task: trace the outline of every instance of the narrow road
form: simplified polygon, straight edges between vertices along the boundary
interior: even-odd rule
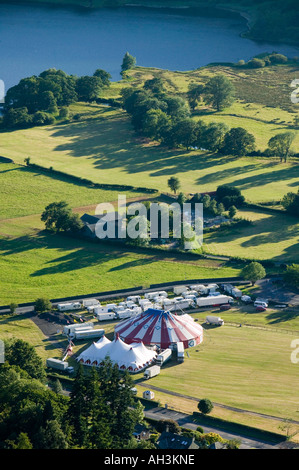
[[[238,434],[225,431],[216,427],[201,425],[205,433],[213,432],[221,435],[225,439],[230,440],[235,439],[239,439],[241,442],[240,449],[278,449],[277,444],[248,437],[248,436]],[[188,429],[195,430],[198,426],[198,424],[194,423],[191,415],[186,414],[163,408],[157,407],[150,410],[144,411],[145,417],[156,420],[171,419],[177,422],[180,426]]]
[[[220,407],[233,411],[238,412],[243,414],[247,414],[256,416],[268,419],[277,420],[283,422],[285,421],[285,419],[278,417],[264,414],[252,411],[241,409],[227,405],[222,404],[214,402],[213,403],[214,405]],[[197,398],[175,392],[163,389],[155,386],[149,385],[146,383],[138,383],[138,386],[146,387],[148,389],[159,391],[166,394],[183,398],[198,402],[200,400]],[[291,421],[295,424],[299,425],[299,421]]]

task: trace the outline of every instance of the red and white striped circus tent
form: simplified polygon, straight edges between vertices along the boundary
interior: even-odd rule
[[[145,347],[145,346],[141,341],[132,345],[129,345],[124,342],[117,336],[114,341],[111,341],[104,336],[98,341],[93,343],[84,351],[78,356],[77,361],[89,366],[101,366],[107,355],[113,363],[118,365],[120,370],[127,370],[131,373],[136,373],[141,371],[150,365],[154,360],[157,354],[156,352]]]
[[[169,311],[154,309],[148,309],[148,310],[130,319],[121,322],[115,328],[115,334],[128,344],[142,341],[144,345],[157,345],[162,349],[168,348],[178,342],[183,342],[185,349],[195,346],[203,341],[203,329],[189,314],[178,315],[174,314]]]

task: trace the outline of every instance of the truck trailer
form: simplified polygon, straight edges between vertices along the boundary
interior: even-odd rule
[[[183,342],[178,342],[176,343],[177,357],[177,361],[179,362],[183,362],[184,360],[184,346]]]
[[[46,365],[51,368],[63,371],[65,371],[67,370],[69,366],[68,362],[53,358],[48,358],[46,361]]]
[[[222,326],[224,324],[224,320],[219,317],[213,316],[207,316],[206,319],[206,323],[215,325]]]
[[[96,316],[98,321],[116,320],[116,316],[115,312],[108,312],[106,313],[98,313]]]
[[[92,328],[94,327],[94,323],[92,322],[86,322],[84,323],[76,323],[69,325],[64,326],[63,333],[65,335],[69,335],[74,329],[90,327]]]
[[[196,301],[198,307],[212,306],[216,306],[230,303],[233,300],[232,297],[224,295],[217,295],[219,296],[201,297],[197,298]]]
[[[164,350],[158,354],[155,360],[156,364],[160,366],[160,367],[164,364],[169,360],[171,359],[172,354],[172,350],[168,348]]]
[[[80,330],[72,332],[70,336],[72,340],[91,339],[96,338],[100,338],[103,336],[104,336],[105,331],[102,329],[91,329],[87,330]]]
[[[151,378],[158,375],[160,372],[160,366],[156,365],[155,365],[148,368],[144,371],[144,378],[147,379]]]
[[[60,311],[64,311],[79,310],[82,308],[82,304],[79,302],[69,302],[65,303],[59,303],[57,306],[58,310]]]
[[[83,304],[83,308],[84,307],[99,306],[100,304],[99,300],[95,299],[84,299],[82,303]]]

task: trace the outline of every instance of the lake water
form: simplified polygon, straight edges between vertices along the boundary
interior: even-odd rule
[[[30,5],[27,6],[0,4],[0,77],[5,83],[6,89],[18,83],[21,78],[38,74],[49,68],[61,69],[70,74],[81,75],[91,75],[98,68],[102,68],[110,72],[114,80],[119,80],[122,59],[126,51],[137,58],[137,65],[155,67],[183,71],[194,69],[212,62],[223,61],[236,62],[241,59],[247,60],[259,53],[277,51],[292,57],[299,55],[299,50],[293,46],[261,44],[240,37],[240,33],[246,29],[246,21],[239,16],[222,18],[218,17],[197,16],[185,10],[155,10],[132,7],[91,11],[72,9],[42,7]]]

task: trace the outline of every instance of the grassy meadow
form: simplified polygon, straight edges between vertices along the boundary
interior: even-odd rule
[[[298,164],[291,160],[284,165],[275,160],[263,158],[222,156],[209,153],[182,149],[170,150],[136,135],[125,112],[98,105],[91,105],[97,117],[75,121],[65,124],[20,130],[9,133],[0,133],[0,154],[11,159],[18,164],[24,164],[24,158],[30,156],[31,162],[87,178],[97,183],[120,183],[128,185],[148,187],[162,191],[169,191],[167,180],[174,175],[180,179],[182,192],[192,192],[212,191],[222,184],[231,184],[239,187],[247,199],[256,202],[276,200],[295,188],[298,184],[299,170]],[[272,125],[258,122],[257,126],[266,128],[267,138],[270,136],[269,129]],[[223,119],[226,123],[227,116],[218,114],[217,120]],[[251,126],[255,121],[248,119],[244,120]],[[216,120],[214,115],[207,120]]]
[[[0,305],[6,305],[13,301],[18,303],[25,302],[33,302],[37,298],[43,296],[51,299],[76,295],[92,294],[98,292],[141,286],[184,279],[197,279],[237,276],[240,268],[218,260],[204,260],[182,254],[182,256],[163,252],[156,253],[138,251],[118,245],[97,244],[45,232],[39,216],[34,215],[20,218],[16,218],[0,222]]]

